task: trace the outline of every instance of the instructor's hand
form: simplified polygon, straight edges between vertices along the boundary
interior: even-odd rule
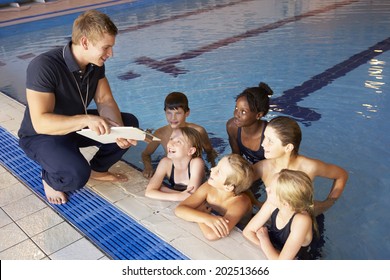
[[[122,149],[126,149],[132,146],[136,146],[138,142],[137,141],[137,140],[121,138],[117,138],[116,141],[117,145]]]

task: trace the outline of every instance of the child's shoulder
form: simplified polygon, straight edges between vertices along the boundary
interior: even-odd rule
[[[274,159],[264,159],[262,160],[261,160],[256,163],[255,162],[254,168],[260,168],[264,170],[274,170],[275,168],[275,163]]]
[[[249,211],[252,207],[252,203],[250,198],[249,197],[249,196],[244,193],[242,193],[240,194],[235,196],[227,202],[226,208],[233,209],[237,209],[233,211],[235,211],[238,209],[241,211],[245,212]]]
[[[226,123],[226,127],[229,133],[233,133],[237,134],[238,128],[238,127],[234,122],[234,118],[229,119]]]
[[[206,189],[206,190],[213,189],[213,187],[207,182],[209,181],[205,181],[199,188]]]
[[[237,201],[244,204],[250,204],[251,202],[251,200],[249,196],[244,192],[242,193],[241,193],[235,196],[236,201]]]
[[[296,159],[297,163],[296,170],[300,170],[303,171],[309,175],[310,174],[315,173],[319,166],[321,166],[323,162],[317,159],[316,159],[301,155],[298,155],[297,160]]]
[[[209,202],[208,200],[209,200],[210,193],[212,193],[212,188],[208,183],[207,181],[206,181],[198,187],[195,193],[196,193],[198,197],[204,197],[205,200]]]
[[[202,157],[194,157],[196,158],[191,158],[190,163],[190,167],[195,166],[204,166],[205,164],[205,163]]]
[[[162,166],[171,167],[173,163],[173,161],[169,158],[166,156],[164,157],[160,160],[158,165]]]
[[[211,186],[209,184],[206,180],[203,184],[201,184],[197,191],[202,192],[206,194],[207,194],[208,197],[209,195],[214,193],[214,188]]]
[[[235,195],[231,197],[227,200],[226,201],[228,205],[226,206],[232,205],[230,206],[237,205],[247,205],[251,204],[251,201],[249,197],[246,193],[241,193],[237,195]]]
[[[157,137],[161,139],[165,139],[170,137],[172,133],[172,130],[170,126],[168,125],[161,127],[155,130],[153,134]]]
[[[306,212],[301,212],[295,214],[292,224],[292,229],[299,228],[303,229],[304,228],[311,228],[312,224],[312,219],[310,215]]]
[[[195,123],[191,123],[187,122],[186,125],[188,127],[190,127],[197,130],[200,133],[204,133],[206,131],[204,127],[200,125]]]
[[[156,134],[157,133],[163,133],[169,131],[170,131],[170,127],[169,125],[165,125],[165,126],[160,127],[156,129],[154,133]]]

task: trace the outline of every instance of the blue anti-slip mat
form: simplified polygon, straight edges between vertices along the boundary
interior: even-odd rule
[[[182,260],[188,258],[131,218],[107,201],[87,188],[83,188],[80,190],[68,193],[70,199],[65,205],[49,205],[84,234],[103,251],[114,259],[123,260]],[[40,175],[41,170],[39,165],[28,158],[18,145],[18,139],[0,126],[0,163],[10,171],[15,176],[23,182],[34,192],[46,201]]]

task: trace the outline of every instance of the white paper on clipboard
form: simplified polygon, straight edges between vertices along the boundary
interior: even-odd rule
[[[98,135],[90,129],[83,129],[76,132],[84,136],[92,139],[104,144],[112,143],[116,142],[117,137],[118,138],[132,139],[134,140],[150,142],[151,141],[162,141],[156,137],[152,134],[135,127],[110,127],[111,130],[110,134]]]

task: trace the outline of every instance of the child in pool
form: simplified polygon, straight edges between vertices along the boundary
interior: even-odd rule
[[[266,186],[267,196],[267,200],[256,215],[250,221],[243,231],[244,236],[250,241],[260,247],[268,259],[294,259],[309,246],[313,238],[313,228],[316,233],[318,231],[314,214],[313,188],[311,179],[303,172],[284,169],[274,175],[270,184]],[[266,224],[270,219],[270,223],[267,228]]]
[[[186,122],[186,118],[190,115],[190,109],[188,105],[188,100],[185,94],[180,92],[172,92],[165,97],[164,107],[165,115],[168,122],[168,125],[159,128],[152,134],[161,139],[161,142],[150,142],[142,153],[142,159],[144,166],[143,174],[145,178],[150,178],[153,174],[154,170],[152,165],[151,156],[161,143],[167,155],[167,144],[171,135],[173,130],[179,127],[190,127],[195,129],[200,133],[202,146],[207,155],[207,160],[210,162],[211,166],[215,166],[215,159],[217,155],[216,151],[214,150],[212,146],[206,130],[198,124]]]
[[[211,168],[211,173],[208,181],[201,185],[197,191],[179,204],[175,210],[175,214],[179,217],[185,220],[198,223],[201,230],[206,239],[211,240],[216,240],[228,236],[231,231],[244,216],[251,214],[252,206],[250,198],[243,192],[251,186],[253,174],[251,165],[242,156],[235,154],[230,154],[222,158],[218,163],[216,167]],[[218,215],[212,214],[216,212]]]
[[[201,137],[199,133],[196,129],[189,127],[179,127],[174,129],[167,144],[167,156],[161,159],[153,176],[146,187],[145,196],[151,198],[163,200],[177,201],[181,201],[189,196],[201,185],[204,180],[205,174],[205,165],[201,156],[202,154]],[[164,178],[168,178],[170,184],[166,187],[163,183]]]
[[[236,96],[236,103],[234,113],[234,117],[228,120],[226,124],[226,128],[232,153],[240,154],[252,164],[264,159],[264,151],[261,145],[264,138],[264,131],[268,121],[261,119],[266,116],[269,110],[269,98],[273,93],[272,89],[265,83],[261,82],[258,87],[246,88],[243,92]]]
[[[293,170],[298,170],[306,173],[313,182],[316,177],[328,178],[332,180],[332,184],[331,189],[326,199],[322,201],[315,200],[315,216],[319,215],[329,209],[341,195],[345,187],[348,177],[348,173],[342,168],[336,165],[323,162],[317,159],[311,158],[298,154],[300,143],[302,138],[302,134],[299,126],[297,122],[289,117],[280,116],[270,120],[264,133],[265,137],[262,144],[265,152],[265,159],[253,165],[254,171],[255,179],[262,179],[266,187],[275,174],[281,170],[287,168]]]
[[[269,96],[273,95],[273,90],[265,83],[261,82],[257,87],[246,88],[243,92],[236,96],[236,103],[233,117],[227,121],[226,126],[229,142],[232,152],[241,155],[252,164],[264,159],[264,150],[261,144],[264,138],[264,132],[267,125],[267,121],[262,119],[268,114],[270,100]],[[248,192],[251,198],[253,204],[260,208],[262,203],[257,200],[260,196],[260,190],[262,183],[261,179],[255,181]]]

